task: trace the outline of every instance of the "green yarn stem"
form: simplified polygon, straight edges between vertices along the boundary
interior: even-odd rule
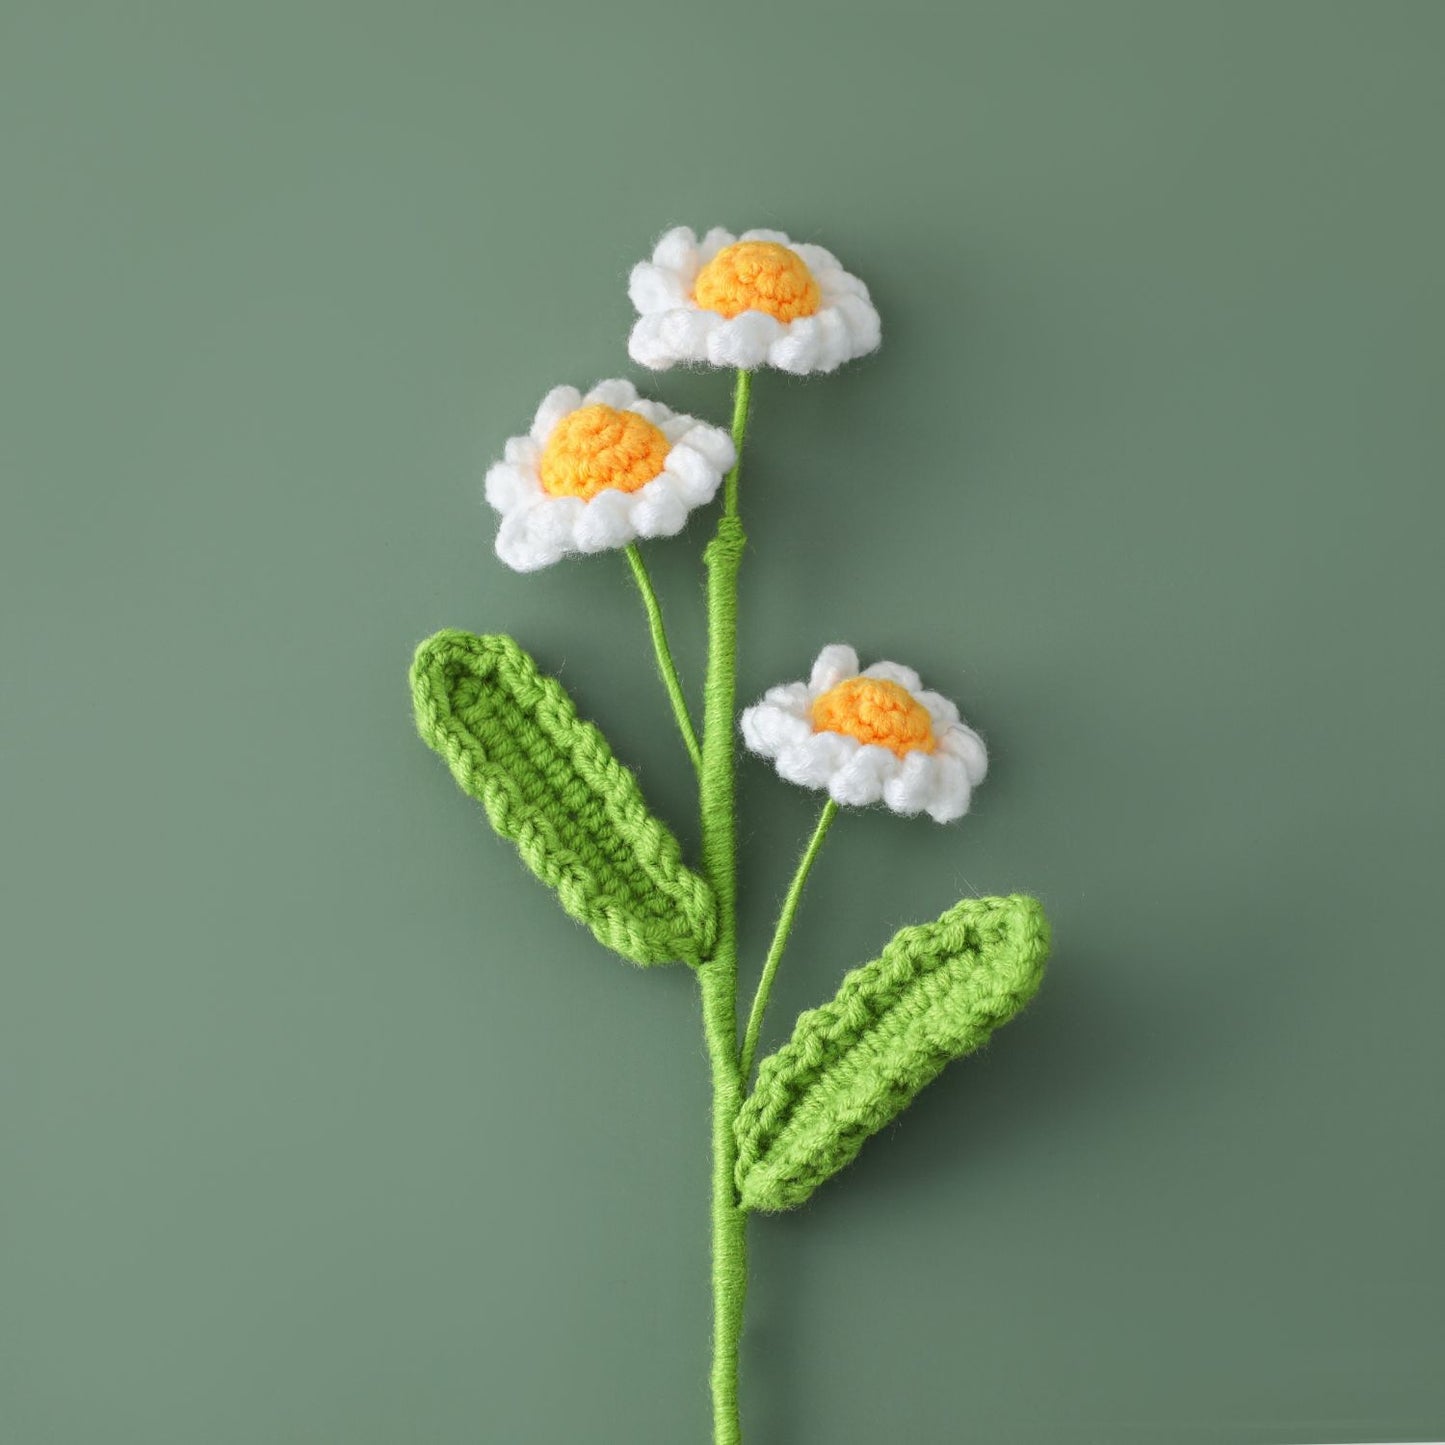
[[[738,1359],[747,1281],[746,1220],[735,1186],[737,1154],[735,1123],[743,1102],[743,1085],[738,1066],[735,751],[736,643],[738,579],[746,537],[738,514],[739,476],[750,405],[751,375],[742,369],[736,375],[732,432],[737,458],[725,481],[723,513],[714,537],[706,549],[708,645],[700,783],[700,811],[703,863],[717,900],[718,936],[712,956],[698,969],[705,1036],[712,1077],[712,1165],[711,1194],[713,1349],[710,1379],[715,1445],[741,1445],[738,1397]]]
[[[839,805],[830,798],[824,805],[812,836],[803,853],[782,907],[754,998],[744,1036],[739,1066],[740,1077],[745,1087],[750,1076],[761,1027],[775,976],[789,938],[807,878],[838,811]]]
[[[657,661],[679,729],[695,770],[700,776],[702,768],[702,752],[667,638],[660,603],[639,549],[635,543],[626,547],[625,552],[644,604]]]

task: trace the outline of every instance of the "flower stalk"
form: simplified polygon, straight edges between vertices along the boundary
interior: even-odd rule
[[[696,772],[700,775],[702,766],[701,748],[667,637],[660,603],[638,546],[634,542],[626,547],[625,552],[644,605],[658,666],[663,679],[680,733]]]
[[[788,941],[808,876],[838,812],[839,805],[830,797],[823,807],[813,833],[803,853],[782,907],[749,1015],[740,1057],[739,1072],[745,1089],[750,1078],[761,1028],[776,973]]]
[[[747,1286],[747,1215],[796,1206],[842,1167],[951,1059],[972,1051],[1034,995],[1048,951],[1048,926],[1038,902],[1023,896],[964,900],[933,923],[902,928],[878,957],[847,974],[832,1001],[800,1014],[791,1039],[753,1071],[770,995],[812,869],[841,806],[880,804],[905,817],[925,813],[941,824],[962,817],[988,766],[983,740],[911,668],[883,660],[864,668],[852,647],[832,642],[820,651],[807,680],[775,688],[737,714],[738,581],[746,542],[738,498],[754,368],[766,365],[797,375],[826,372],[877,347],[881,328],[866,287],[823,248],[773,232],[675,229],[632,271],[628,289],[639,314],[627,347],[635,361],[657,370],[692,361],[736,367],[731,432],[674,411],[620,378],[553,388],[486,474],[486,499],[499,514],[496,553],[517,572],[533,572],[571,556],[623,549],[643,604],[659,671],[698,782],[702,867],[685,865],[679,840],[646,806],[636,778],[565,692],[510,636],[443,629],[418,647],[410,675],[417,729],[562,907],[612,951],[640,966],[681,963],[696,971],[711,1080],[712,1445],[741,1445],[738,1366]],[[738,731],[753,754],[772,759],[780,776],[829,794],[784,899],[740,1039],[736,768]],[[639,540],[673,536],[722,490],[721,519],[705,550],[707,653],[700,729],[688,704]]]
[[[700,812],[703,862],[718,904],[718,937],[713,956],[698,970],[704,1027],[712,1081],[711,1229],[712,1233],[713,1351],[710,1375],[715,1445],[739,1445],[738,1360],[747,1280],[746,1219],[734,1182],[737,1151],[734,1126],[743,1101],[743,1080],[738,1057],[735,777],[735,724],[738,581],[745,540],[738,504],[741,462],[750,409],[751,374],[740,369],[735,382],[732,436],[737,458],[724,483],[724,507],[715,536],[706,548],[708,649],[700,782]]]

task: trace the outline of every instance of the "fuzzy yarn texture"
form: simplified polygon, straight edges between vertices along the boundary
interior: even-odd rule
[[[882,326],[866,285],[825,248],[772,231],[673,228],[631,273],[628,291],[638,315],[627,346],[634,361],[657,370],[696,363],[735,370],[730,430],[675,413],[622,379],[553,388],[486,473],[485,498],[498,515],[495,552],[513,570],[532,573],[571,555],[622,550],[641,599],[658,671],[697,783],[700,861],[689,869],[674,834],[649,810],[636,780],[564,691],[509,636],[442,630],[417,648],[410,676],[417,729],[528,867],[604,945],[641,966],[681,960],[694,970],[711,1081],[709,1194],[712,1330],[709,1378],[713,1445],[742,1445],[739,1368],[747,1290],[750,1215],[793,1207],[856,1156],[867,1137],[894,1118],[949,1061],[978,1047],[1040,987],[1049,933],[1039,903],[1025,896],[964,900],[933,923],[901,929],[874,961],[847,975],[833,1001],[800,1015],[789,1043],[762,1061],[749,1094],[767,1010],[811,872],[843,808],[875,804],[945,823],[963,816],[987,771],[987,750],[951,700],[925,688],[914,670],[889,661],[863,668],[851,646],[824,646],[807,679],[776,686],[738,717],[739,585],[746,545],[739,491],[756,372],[767,367],[798,375],[829,372],[879,346]],[[827,793],[782,903],[740,1034],[739,834],[736,781],[740,737],[786,780]],[[704,551],[707,644],[701,718],[695,720],[640,541],[677,535],[693,512],[720,500],[720,515]]]
[[[904,928],[888,943],[878,959],[848,974],[833,1001],[799,1016],[790,1042],[762,1062],[756,1086],[738,1116],[736,1182],[742,1206],[755,1211],[780,1211],[803,1203],[818,1186],[855,1158],[867,1138],[898,1115],[950,1061],[974,1050],[1025,1006],[1041,985],[1050,936],[1041,905],[1029,896],[1012,896],[963,900],[933,923]]]
[[[539,405],[527,434],[507,439],[502,457],[489,468],[485,480],[485,499],[501,515],[494,548],[501,560],[518,572],[535,572],[569,556],[627,547],[638,539],[671,536],[681,531],[692,511],[711,502],[737,453],[727,432],[639,395],[633,383],[617,378],[599,381],[585,394],[568,384],[552,388]]]
[[[648,809],[634,775],[616,760],[598,728],[580,718],[562,684],[542,673],[511,637],[443,630],[420,644],[411,669],[411,684],[417,728],[424,741],[445,759],[461,789],[484,805],[495,832],[514,842],[530,871],[556,891],[565,910],[609,948],[641,966],[678,961],[697,966],[710,955],[717,937],[717,909],[711,885],[683,865],[678,840]]]
[[[731,319],[752,309],[784,322],[816,314],[821,304],[821,288],[801,255],[776,241],[746,240],[729,245],[703,265],[692,285],[692,298],[699,307]]]
[[[895,662],[880,662],[860,670],[858,654],[850,645],[831,644],[820,650],[808,680],[774,686],[741,716],[742,733],[749,750],[772,760],[780,777],[803,786],[826,790],[837,804],[859,806],[880,803],[903,816],[925,812],[940,824],[954,821],[968,812],[973,789],[987,776],[987,754],[982,738],[964,723],[953,701],[922,686],[918,672]]]
[[[711,1191],[713,1319],[713,1356],[710,1373],[715,1445],[740,1445],[739,1354],[748,1277],[746,1215],[735,1193],[736,1136],[733,1128],[743,1100],[743,1082],[738,1065],[737,984],[738,974],[736,760],[735,727],[738,585],[746,538],[739,512],[741,461],[751,408],[751,375],[741,370],[735,379],[731,433],[738,459],[723,482],[723,514],[705,551],[708,645],[699,793],[703,862],[718,903],[717,948],[707,964],[697,971],[706,1045],[712,1079],[711,1139],[712,1144]]]
[[[866,286],[822,246],[793,241],[781,231],[754,229],[737,236],[721,228],[712,228],[699,240],[692,228],[681,226],[667,231],[658,241],[649,260],[636,264],[629,279],[629,295],[639,315],[629,338],[629,354],[641,365],[659,371],[682,363],[749,369],[767,366],[795,374],[826,373],[879,347],[882,326]]]

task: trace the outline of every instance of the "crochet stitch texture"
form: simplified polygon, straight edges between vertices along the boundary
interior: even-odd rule
[[[975,1049],[1028,1002],[1040,984],[1050,937],[1040,904],[1025,895],[963,900],[932,923],[902,928],[873,961],[847,975],[833,1000],[800,1015],[789,1043],[762,1061],[749,1091],[766,1011],[810,873],[842,810],[880,804],[903,816],[925,814],[942,825],[962,817],[987,773],[987,749],[953,703],[900,662],[862,665],[851,645],[825,645],[806,680],[772,686],[761,701],[737,715],[738,593],[746,544],[740,485],[755,367],[824,373],[877,347],[881,329],[866,286],[825,249],[774,231],[696,233],[675,227],[632,272],[629,292],[640,314],[629,341],[634,360],[659,370],[681,362],[736,366],[730,434],[638,394],[631,382],[612,378],[584,393],[561,385],[545,395],[526,434],[511,437],[486,476],[486,499],[500,515],[495,550],[517,572],[537,572],[569,555],[621,551],[639,592],[667,701],[698,783],[701,871],[686,866],[675,834],[649,811],[636,779],[566,693],[511,637],[442,630],[416,649],[410,676],[417,730],[538,879],[609,949],[640,965],[685,961],[696,977],[710,1079],[712,1356],[709,1372],[713,1445],[742,1445],[739,1368],[748,1280],[749,1216],[796,1206],[839,1170],[951,1060]],[[739,1033],[740,940],[736,770],[739,736],[786,780],[827,794],[787,890]],[[638,541],[674,535],[721,492],[720,516],[704,552],[707,650],[700,727],[668,642],[663,610]]]
[[[496,833],[514,842],[525,863],[542,882],[555,889],[567,913],[590,928],[601,943],[634,962],[647,965],[680,960],[696,966],[709,954],[716,937],[716,909],[710,885],[683,865],[678,841],[648,810],[633,774],[616,760],[599,730],[579,718],[561,684],[539,673],[531,658],[508,636],[478,636],[447,629],[418,647],[410,677],[419,733],[447,761],[461,789],[483,804]]]
[[[816,1187],[854,1159],[868,1136],[896,1117],[949,1062],[975,1049],[1027,1004],[1041,984],[1048,948],[1049,930],[1040,905],[1032,897],[1018,896],[962,900],[935,922],[898,931],[877,960],[849,973],[834,1000],[799,1016],[790,1042],[763,1062],[754,1090],[738,1116],[736,1183],[744,1206],[774,1212],[803,1203]]]

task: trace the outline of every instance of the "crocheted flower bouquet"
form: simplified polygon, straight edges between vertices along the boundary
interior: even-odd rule
[[[543,398],[527,434],[511,438],[486,479],[486,498],[500,515],[495,550],[505,563],[526,573],[574,555],[621,548],[641,594],[662,679],[699,784],[702,866],[694,870],[598,729],[580,718],[568,694],[509,637],[444,630],[420,645],[410,673],[418,730],[534,873],[604,945],[640,966],[680,962],[696,971],[712,1079],[713,1420],[715,1445],[739,1442],[738,1360],[746,1281],[747,1216],[792,1207],[837,1172],[950,1061],[976,1048],[1027,1003],[1039,986],[1049,945],[1041,905],[1027,896],[963,899],[934,922],[901,929],[874,960],[846,975],[834,999],[799,1016],[790,1042],[753,1067],[765,1009],[807,877],[840,807],[875,804],[946,823],[963,816],[987,766],[985,747],[951,702],[896,662],[861,663],[851,646],[825,646],[806,679],[775,686],[738,718],[735,705],[737,593],[744,546],[739,481],[754,370],[768,366],[796,374],[827,372],[878,347],[881,327],[866,286],[825,249],[770,231],[694,233],[677,227],[632,271],[629,292],[639,314],[628,344],[634,361],[658,371],[686,362],[736,371],[731,434],[640,396],[628,380],[604,380],[585,393],[560,385]],[[789,888],[739,1036],[734,767],[739,722],[743,740],[785,779],[828,795]],[[700,736],[676,667],[638,541],[673,536],[722,490],[721,512],[706,552],[708,653]]]

